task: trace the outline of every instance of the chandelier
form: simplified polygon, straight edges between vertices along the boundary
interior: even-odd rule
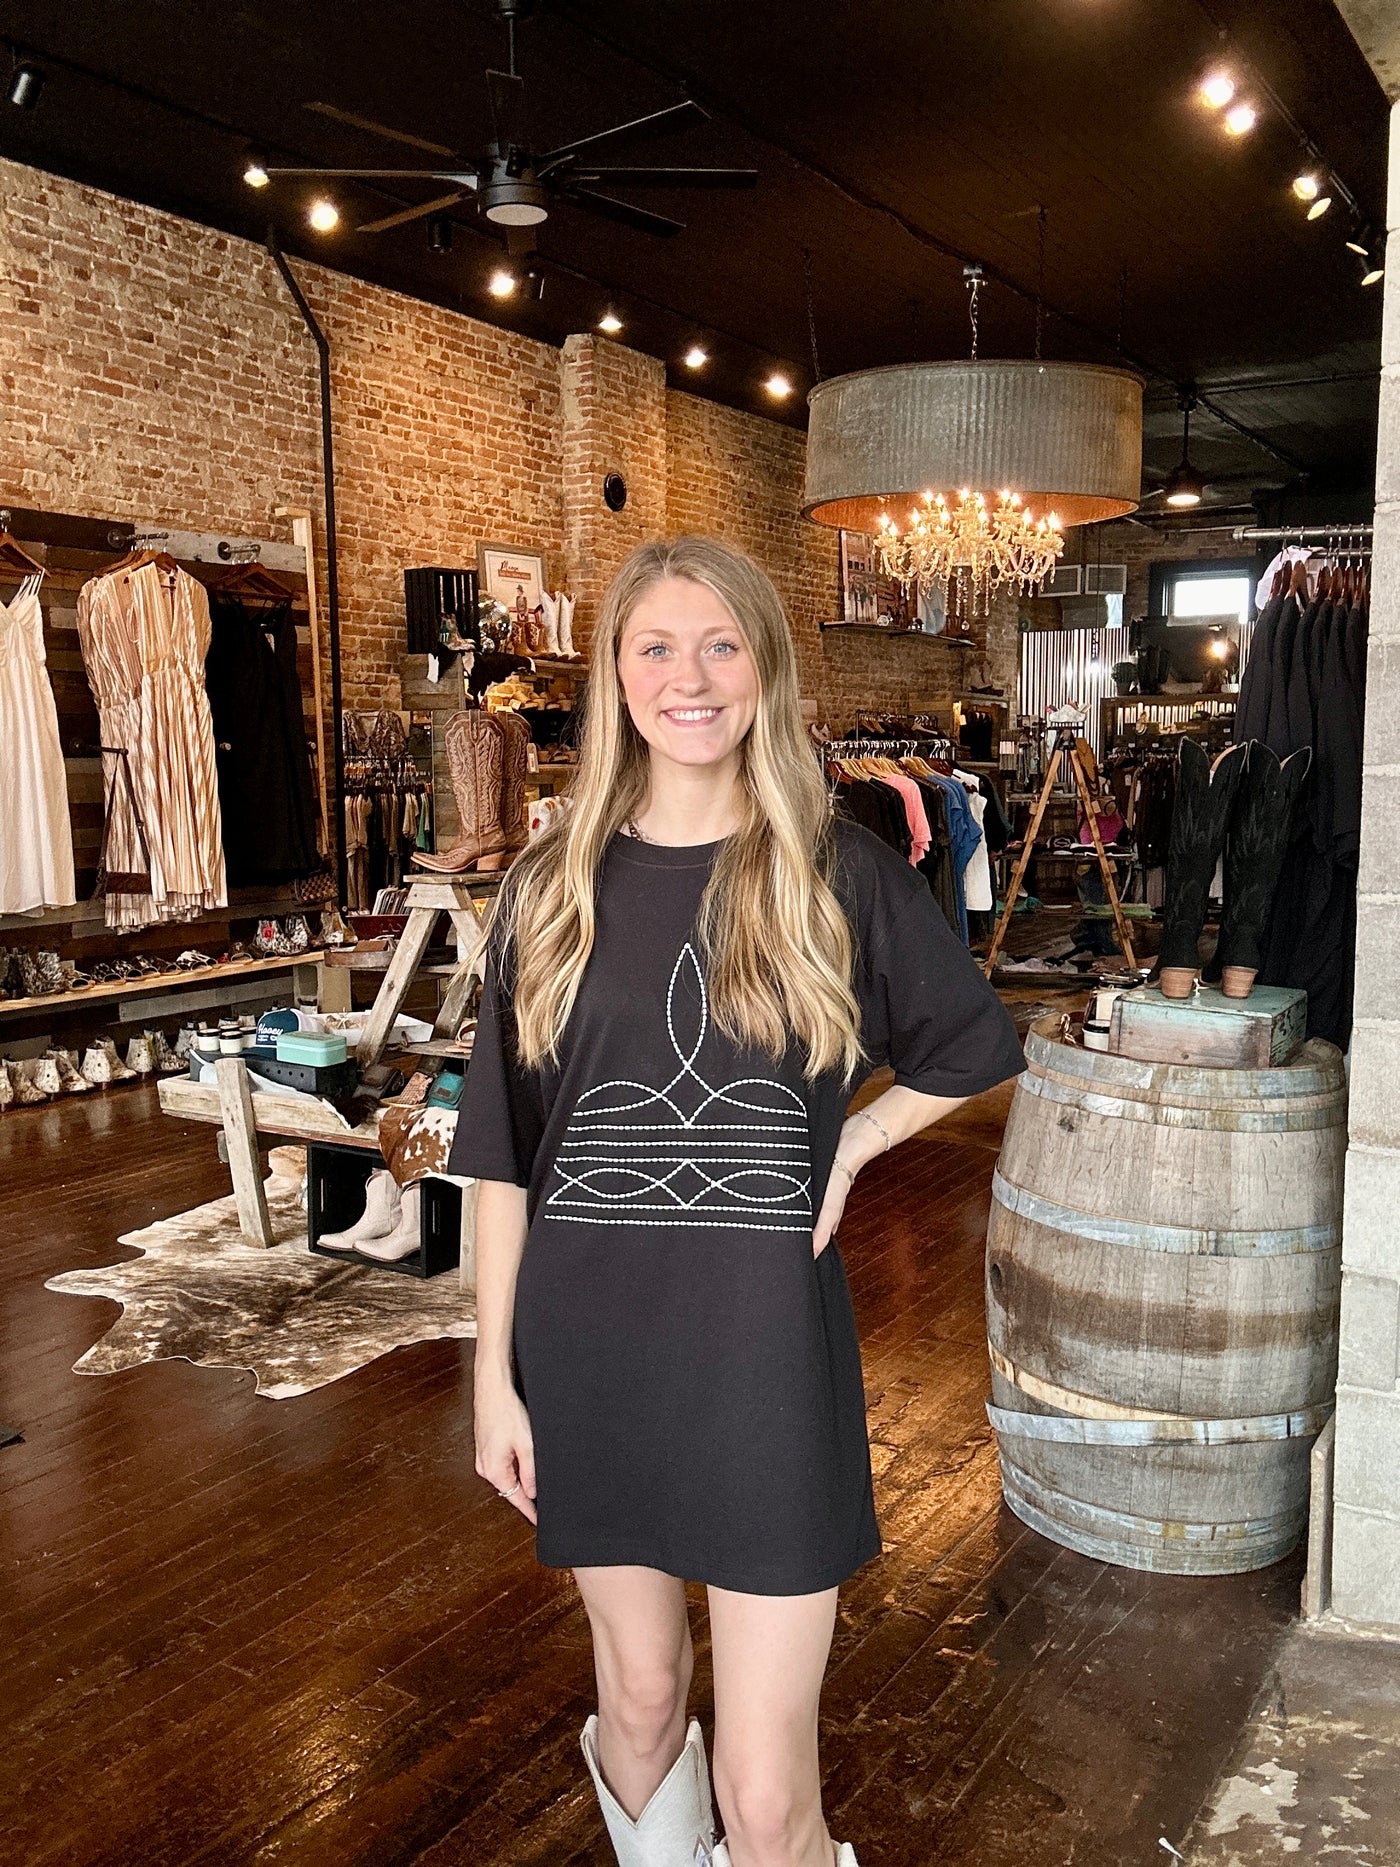
[[[1055,513],[1036,519],[1015,492],[1003,491],[992,508],[982,493],[964,489],[951,508],[943,494],[926,492],[903,532],[888,511],[882,512],[872,541],[876,558],[884,573],[906,586],[946,585],[949,609],[963,616],[986,615],[994,593],[1006,584],[1027,595],[1038,589],[1062,553],[1065,542]]]

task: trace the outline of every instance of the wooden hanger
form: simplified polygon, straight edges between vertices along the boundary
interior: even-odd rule
[[[0,563],[4,568],[16,570],[25,576],[36,573],[43,574],[43,567],[27,553],[8,530],[0,529]]]
[[[1288,588],[1289,595],[1296,596],[1302,593],[1306,598],[1307,590],[1307,580],[1308,560],[1300,559],[1294,565]]]
[[[248,562],[237,566],[220,575],[210,583],[210,588],[218,592],[233,594],[252,599],[265,599],[271,601],[288,601],[293,593],[277,576],[256,562]]]

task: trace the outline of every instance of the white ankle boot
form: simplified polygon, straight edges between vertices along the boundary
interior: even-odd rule
[[[592,1715],[582,1731],[581,1742],[619,1867],[708,1867],[722,1858],[714,1849],[714,1829],[708,1770],[701,1727],[696,1720],[690,1722],[682,1752],[635,1822],[624,1812],[602,1777],[597,1750],[598,1719]]]
[[[381,1169],[372,1174],[367,1185],[365,1210],[360,1219],[346,1231],[322,1235],[316,1243],[327,1251],[353,1253],[367,1241],[388,1236],[398,1223],[401,1208],[397,1185],[388,1169]]]

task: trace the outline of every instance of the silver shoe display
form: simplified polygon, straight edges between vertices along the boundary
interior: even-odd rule
[[[619,1867],[708,1867],[721,1859],[715,1851],[713,1812],[703,1735],[698,1721],[690,1720],[682,1752],[635,1822],[628,1816],[603,1780],[597,1752],[598,1718],[590,1715],[580,1739]]]

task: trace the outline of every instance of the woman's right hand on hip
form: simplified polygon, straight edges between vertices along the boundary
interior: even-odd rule
[[[475,1471],[491,1483],[502,1496],[533,1524],[537,1523],[536,1484],[532,1435],[527,1410],[513,1386],[479,1386],[475,1395],[474,1432],[476,1447]]]

